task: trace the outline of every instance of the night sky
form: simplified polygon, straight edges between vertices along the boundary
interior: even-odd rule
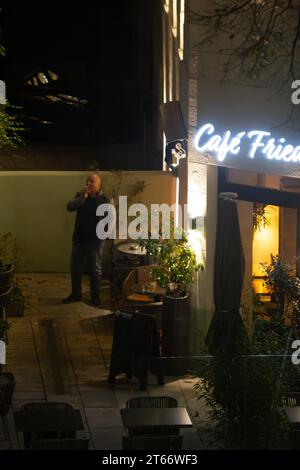
[[[42,2],[31,5],[27,2],[17,6],[12,4],[2,8],[1,17],[2,41],[7,51],[7,56],[3,61],[2,74],[7,86],[7,97],[11,103],[21,105],[20,115],[27,128],[26,137],[27,143],[45,143],[69,145],[90,145],[138,139],[138,130],[134,120],[134,111],[138,104],[136,84],[136,28],[137,20],[133,0],[112,2],[99,2],[97,6],[87,1],[67,5],[63,2],[58,3]],[[119,131],[115,132],[116,112],[117,108],[119,113],[118,117]],[[43,81],[42,74],[47,78]]]

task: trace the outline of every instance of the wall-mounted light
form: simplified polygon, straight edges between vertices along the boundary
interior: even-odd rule
[[[185,139],[181,140],[175,140],[168,143],[166,147],[165,154],[165,161],[171,171],[172,170],[179,166],[179,160],[183,158],[186,158],[186,146],[187,144]]]
[[[204,228],[204,216],[198,216],[190,219],[191,221],[190,226],[191,230],[203,230]]]

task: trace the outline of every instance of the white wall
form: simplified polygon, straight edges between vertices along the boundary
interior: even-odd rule
[[[79,190],[83,187],[87,176],[91,172],[0,172],[0,212],[1,216],[0,233],[11,232],[23,240],[28,254],[29,262],[28,270],[34,272],[69,272],[69,260],[71,248],[71,240],[75,218],[75,214],[66,211],[66,204],[74,195]],[[175,200],[175,178],[168,173],[152,171],[154,172],[122,172],[121,194],[125,195],[129,186],[137,180],[145,180],[146,188],[138,199],[146,205],[153,203],[162,203],[173,204]],[[114,185],[115,173],[101,172],[104,192]]]

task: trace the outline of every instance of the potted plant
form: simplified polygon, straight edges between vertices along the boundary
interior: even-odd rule
[[[4,287],[10,285],[10,281],[13,273],[14,267],[13,263],[9,262],[9,255],[12,244],[14,240],[13,234],[9,232],[4,234],[0,234],[0,287]]]
[[[23,287],[26,287],[25,281],[26,279],[23,274],[28,264],[28,261],[23,243],[17,238],[15,238],[11,248],[11,253],[10,255],[13,262],[14,268],[13,278],[12,285],[12,289],[10,293],[8,303],[6,308],[6,312],[7,316],[16,316],[18,317],[23,316],[24,312],[25,304],[25,299],[23,291]]]
[[[28,262],[23,244],[20,240],[11,233],[10,232],[0,235],[0,305],[4,298],[5,295],[5,307],[7,316],[23,316],[25,300],[22,292],[22,288],[25,280],[22,274],[27,266]],[[9,295],[6,294],[9,289]]]
[[[289,438],[290,424],[282,408],[283,398],[286,394],[299,390],[300,378],[299,366],[293,364],[290,355],[293,341],[298,338],[300,310],[300,279],[292,274],[292,268],[278,256],[271,256],[271,263],[263,265],[265,272],[265,283],[273,297],[274,309],[262,318],[260,313],[254,311],[252,333],[249,344],[240,344],[239,349],[230,357],[220,356],[210,357],[207,350],[203,350],[203,358],[199,372],[200,381],[195,387],[199,399],[203,399],[209,410],[216,439],[226,449],[267,450],[290,448]]]
[[[8,304],[6,308],[6,315],[9,317],[20,317],[24,315],[25,301],[25,299],[20,286],[16,285],[15,284],[12,288],[9,298]]]
[[[189,310],[189,302],[188,287],[194,280],[196,271],[203,270],[203,265],[197,262],[196,255],[193,249],[189,244],[187,236],[184,233],[181,238],[177,239],[173,236],[169,239],[163,239],[161,236],[157,239],[150,239],[140,240],[139,244],[146,249],[148,255],[152,255],[156,258],[158,263],[157,267],[152,269],[152,279],[161,287],[165,289],[163,300],[162,331],[162,352],[165,357],[188,356],[188,332]],[[181,366],[177,367],[169,367],[176,373],[180,373]]]
[[[3,340],[5,338],[5,334],[6,332],[10,327],[10,323],[6,320],[0,319],[0,340]]]

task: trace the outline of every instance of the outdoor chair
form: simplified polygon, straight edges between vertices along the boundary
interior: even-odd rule
[[[140,257],[132,255],[125,254],[119,251],[118,247],[125,243],[121,241],[116,244],[112,244],[111,247],[110,259],[111,263],[111,273],[110,280],[113,286],[112,296],[113,300],[112,302],[113,310],[120,307],[120,302],[122,299],[122,286],[124,281],[130,272],[141,265],[141,261]]]
[[[127,400],[126,404],[126,408],[135,408],[133,409],[142,408],[177,408],[178,404],[177,400],[173,397],[163,396],[145,396],[143,397],[134,397]]]
[[[177,408],[178,404],[177,400],[173,397],[163,396],[147,396],[143,397],[134,397],[126,401],[126,408],[132,408],[136,409],[141,408]],[[161,426],[159,427],[147,427],[147,429],[135,428],[129,429],[129,436],[140,436],[171,435],[178,435],[181,430],[177,427],[173,427]]]
[[[300,450],[300,430],[292,429],[290,432],[290,440],[291,450]]]
[[[32,439],[30,450],[50,450],[48,451],[55,450],[88,450],[90,439],[87,438],[83,439]]]
[[[300,406],[300,393],[298,392],[287,392],[282,398],[282,402],[284,407],[287,407]]]
[[[2,419],[3,424],[4,438],[10,442],[8,429],[7,416],[10,408],[15,387],[16,383],[14,375],[10,372],[0,374],[0,415]]]
[[[141,266],[132,270],[127,276],[124,281],[122,285],[122,293],[124,305],[128,305],[136,303],[149,303],[153,302],[153,296],[145,293],[135,293],[131,291],[131,287],[135,284],[144,284],[148,283],[152,280],[151,276],[151,272],[154,266]]]
[[[123,441],[123,450],[178,450],[182,448],[183,436],[175,435],[162,435],[157,436],[132,436],[134,437],[127,436],[123,436],[122,443]]]
[[[27,431],[23,432],[24,444],[24,448],[31,448],[31,441],[35,439],[39,440],[42,439],[55,439],[76,438],[76,431],[55,431],[31,432]],[[49,412],[50,415],[53,410],[71,410],[73,409],[72,405],[67,403],[61,402],[32,402],[22,405],[21,409],[25,411],[38,411]]]

